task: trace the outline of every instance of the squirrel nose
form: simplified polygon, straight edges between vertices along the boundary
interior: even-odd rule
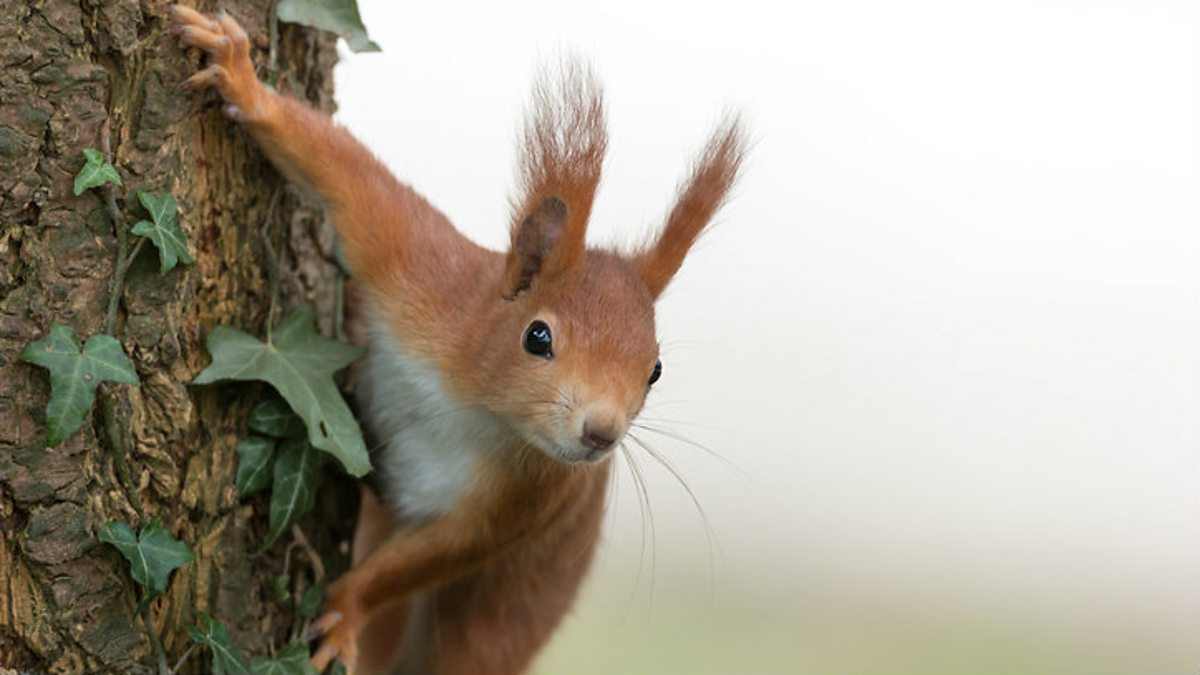
[[[619,434],[614,427],[603,425],[593,425],[585,423],[583,429],[582,442],[588,447],[598,451],[607,449],[615,443]]]

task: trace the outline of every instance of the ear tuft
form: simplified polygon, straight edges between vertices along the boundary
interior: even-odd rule
[[[544,70],[538,78],[524,128],[519,169],[521,193],[512,203],[512,247],[506,273],[507,290],[514,294],[530,286],[534,275],[556,275],[578,264],[584,256],[586,229],[598,185],[607,144],[603,99],[594,75],[584,64],[574,58],[563,58],[558,68]],[[539,251],[536,269],[527,274],[531,246]]]
[[[744,129],[739,117],[732,115],[724,120],[713,133],[689,177],[681,187],[679,196],[658,239],[646,249],[634,256],[633,263],[653,296],[658,297],[676,274],[688,252],[726,200],[735,181],[745,154],[746,140]]]

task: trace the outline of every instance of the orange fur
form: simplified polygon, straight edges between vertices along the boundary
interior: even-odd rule
[[[659,296],[677,272],[689,250],[711,221],[724,202],[736,179],[745,151],[746,142],[739,119],[731,116],[714,132],[697,163],[692,174],[681,190],[680,196],[657,240],[634,258],[634,264],[654,296]]]
[[[471,457],[469,480],[450,506],[429,516],[409,516],[364,488],[352,569],[328,588],[325,611],[314,626],[324,637],[311,662],[320,671],[338,657],[354,672],[509,673],[523,672],[571,606],[598,540],[611,464],[608,441],[619,439],[642,407],[658,354],[652,306],[726,196],[739,166],[743,145],[739,124],[731,120],[714,135],[656,242],[632,257],[585,247],[585,235],[607,144],[602,99],[591,75],[578,65],[566,64],[558,86],[539,86],[525,131],[521,194],[513,203],[512,243],[506,254],[485,250],[465,238],[421,196],[395,179],[367,149],[321,113],[265,89],[254,76],[246,35],[232,19],[172,5],[171,18],[184,43],[205,50],[210,65],[187,81],[193,88],[215,87],[226,102],[226,113],[249,130],[271,161],[288,177],[313,189],[326,200],[352,270],[372,309],[370,324],[397,345],[397,368],[442,392],[454,404],[446,411],[474,410],[487,429],[502,428],[501,438]],[[524,333],[536,320],[553,333],[553,355],[537,356],[523,348]]]

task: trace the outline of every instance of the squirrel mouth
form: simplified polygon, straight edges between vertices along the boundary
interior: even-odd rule
[[[589,451],[583,458],[586,463],[596,463],[611,455],[611,448],[606,448],[604,449],[594,449]]]
[[[596,449],[583,447],[577,445],[557,443],[541,434],[535,433],[523,434],[529,444],[551,459],[564,464],[594,464],[600,462],[612,454],[612,447]]]
[[[556,437],[552,430],[539,428],[532,425],[516,425],[513,430],[518,438],[528,447],[535,449],[547,457],[557,462],[569,465],[586,464],[595,464],[603,461],[613,454],[614,449],[619,446],[619,442],[613,442],[602,447],[596,447],[585,442]]]

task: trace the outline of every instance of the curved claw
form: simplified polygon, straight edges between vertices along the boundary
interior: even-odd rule
[[[202,26],[211,31],[218,31],[220,28],[216,21],[189,7],[177,4],[166,5],[167,14],[175,26],[189,25]]]
[[[177,31],[181,42],[189,46],[193,46],[211,54],[224,53],[232,47],[232,43],[230,39],[219,32],[192,25],[181,25]]]
[[[179,84],[179,90],[195,90],[210,86],[216,85],[224,79],[225,74],[222,68],[218,65],[213,65],[195,73]]]
[[[309,664],[317,673],[323,673],[338,655],[336,646],[329,644],[322,644],[310,659]]]
[[[305,640],[310,641],[322,637],[341,622],[343,617],[340,611],[332,611],[323,614],[314,621],[305,634]]]
[[[320,616],[309,629],[307,634],[309,639],[321,638],[321,643],[310,659],[310,665],[319,673],[323,672],[335,659],[339,659],[345,667],[348,675],[353,675],[357,664],[357,649],[358,627],[341,612],[331,611]]]
[[[180,43],[201,49],[208,57],[208,66],[187,79],[180,87],[187,89],[215,88],[232,108],[232,117],[238,121],[255,121],[266,113],[264,106],[268,97],[256,77],[250,55],[250,41],[244,29],[230,16],[224,13],[206,15],[181,5],[169,5],[166,10],[170,20],[169,30],[179,35]]]

